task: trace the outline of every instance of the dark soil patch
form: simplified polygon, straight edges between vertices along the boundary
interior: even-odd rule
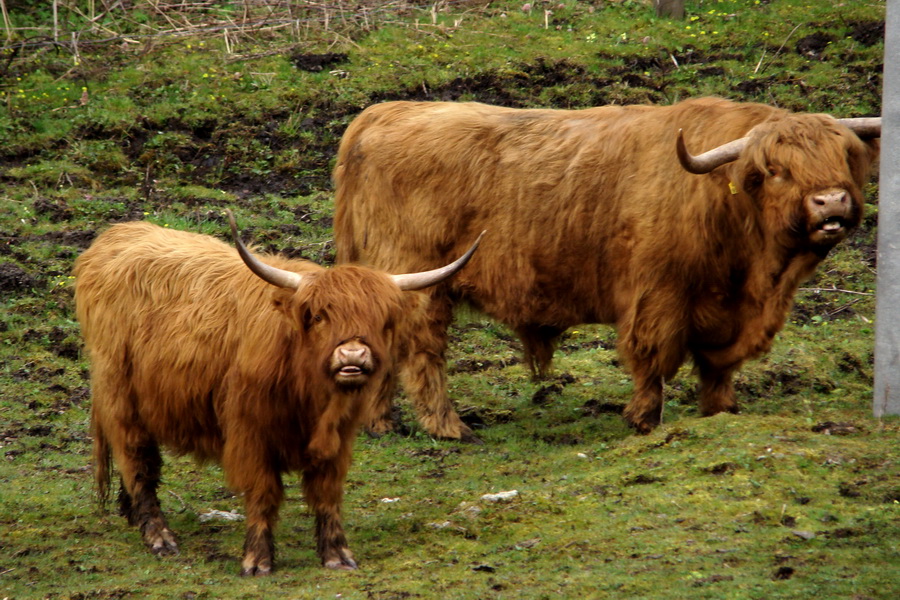
[[[564,386],[575,382],[575,378],[569,373],[562,373],[555,378],[555,382],[541,387],[532,395],[532,404],[539,406],[547,405],[554,397],[563,391]]]
[[[885,25],[884,21],[868,21],[866,22],[857,22],[851,23],[851,30],[849,35],[857,42],[867,47],[884,42],[884,37]]]
[[[856,373],[862,378],[868,381],[872,381],[872,375],[866,368],[866,363],[858,357],[845,351],[837,360],[837,368],[843,373]]]
[[[520,108],[535,105],[543,89],[572,84],[586,84],[593,89],[587,102],[592,105],[600,105],[608,103],[603,91],[613,80],[590,74],[584,66],[565,59],[554,61],[539,59],[531,64],[518,64],[508,71],[490,70],[471,76],[459,77],[440,86],[430,88],[423,84],[410,89],[376,93],[369,98],[371,103],[393,100],[438,101],[457,101],[466,96],[481,102],[507,107]],[[559,108],[569,108],[568,97],[550,98],[549,105]]]
[[[532,397],[532,404],[542,406],[549,404],[555,395],[556,396],[563,391],[563,386],[559,384],[555,383],[554,384],[543,386],[536,391]]]
[[[290,56],[291,62],[300,70],[311,72],[319,72],[334,65],[346,62],[348,59],[348,55],[344,53],[332,53],[314,54],[297,52]]]
[[[812,432],[821,433],[827,435],[839,435],[843,436],[861,433],[862,431],[859,427],[851,423],[837,423],[830,421],[825,421],[827,422],[820,423],[812,427]]]
[[[749,80],[744,80],[733,86],[734,90],[748,96],[752,96],[766,90],[773,83],[774,79],[770,77],[766,78]]]
[[[513,411],[505,409],[495,409],[487,407],[476,407],[471,406],[458,409],[459,416],[462,421],[472,429],[478,429],[497,424],[511,423],[514,419]]]
[[[758,381],[751,382],[739,380],[735,382],[735,388],[741,396],[749,399],[762,397],[767,398],[776,395],[791,395],[799,392],[812,383],[809,377],[797,371],[792,365],[776,365],[772,368],[766,370]]]
[[[603,401],[595,399],[591,399],[584,403],[581,409],[583,414],[587,416],[596,417],[603,414],[611,414],[620,415],[624,409],[625,405],[612,402]]]
[[[564,433],[555,433],[540,435],[535,434],[533,437],[538,440],[551,445],[572,446],[580,445],[585,443],[585,439],[582,435],[568,432]]]
[[[805,37],[798,41],[795,47],[796,53],[813,58],[819,58],[828,45],[832,43],[836,40],[835,36],[822,32],[816,32]]]
[[[46,215],[52,223],[57,223],[61,221],[67,221],[71,219],[73,215],[73,211],[64,200],[57,200],[56,202],[43,198],[39,198],[33,202],[33,209],[36,214],[41,215]]]
[[[783,566],[778,568],[771,578],[774,580],[787,580],[791,578],[795,573],[795,569],[791,567],[787,566]]]
[[[623,483],[627,486],[634,485],[643,485],[655,483],[663,481],[663,479],[652,475],[644,474],[639,474],[632,477],[627,478]]]
[[[449,366],[448,371],[450,374],[463,373],[475,373],[495,368],[503,368],[521,363],[521,358],[514,356],[507,359],[495,361],[491,360],[463,359],[458,360],[453,364]]]
[[[0,263],[0,294],[9,294],[15,292],[20,292],[43,287],[39,280],[33,277],[16,264],[10,263]]]
[[[723,462],[711,466],[704,469],[704,471],[714,475],[722,475],[733,472],[739,468],[737,464],[732,462]]]

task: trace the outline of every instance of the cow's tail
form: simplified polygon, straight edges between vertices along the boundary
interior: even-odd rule
[[[99,507],[101,511],[105,511],[109,501],[110,481],[111,449],[106,435],[95,417],[92,421],[93,451],[93,471]]]

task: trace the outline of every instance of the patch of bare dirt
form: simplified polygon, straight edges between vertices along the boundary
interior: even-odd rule
[[[835,36],[822,32],[816,32],[800,39],[796,44],[795,49],[797,53],[812,58],[819,58],[827,47],[836,40]]]
[[[39,280],[29,274],[17,264],[4,262],[0,264],[0,294],[6,295],[43,287],[43,283]]]
[[[860,21],[851,24],[850,36],[857,42],[867,47],[883,42],[884,38],[885,25],[884,21]]]
[[[290,56],[291,62],[300,70],[311,72],[319,72],[345,62],[349,59],[347,53],[324,53],[320,54],[297,52]]]

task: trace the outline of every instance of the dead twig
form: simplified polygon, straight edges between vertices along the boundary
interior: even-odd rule
[[[868,296],[873,296],[875,293],[852,291],[854,290],[839,289],[834,286],[830,288],[799,288],[799,291],[811,292],[815,293],[826,292],[833,292],[857,295]]]

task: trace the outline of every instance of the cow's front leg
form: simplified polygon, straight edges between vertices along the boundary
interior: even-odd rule
[[[712,366],[701,358],[696,356],[695,361],[697,365],[701,384],[700,393],[700,411],[703,416],[709,416],[724,412],[735,413],[739,411],[733,384],[733,374],[736,368],[720,369]]]
[[[342,448],[342,453],[334,460],[320,463],[303,470],[303,484],[307,504],[315,515],[317,550],[324,566],[331,569],[348,570],[356,569],[357,565],[350,550],[342,524],[341,513],[344,481],[349,463],[349,448]]]
[[[672,311],[672,307],[677,306],[680,296],[677,290],[662,288],[653,292],[639,295],[629,314],[619,325],[620,340],[617,348],[630,369],[634,383],[634,390],[632,398],[624,410],[624,417],[639,433],[647,434],[662,422],[664,381],[674,376],[685,357],[685,331],[682,318]]]
[[[240,576],[268,576],[274,568],[274,540],[273,529],[277,520],[279,508],[284,496],[282,476],[271,463],[267,449],[260,441],[264,438],[262,432],[251,429],[240,434],[227,436],[223,454],[222,465],[231,488],[244,495],[246,519],[246,532]]]
[[[240,576],[267,576],[274,570],[274,526],[277,520],[279,507],[283,498],[283,486],[280,475],[263,471],[256,471],[254,486],[250,488],[244,488],[247,525],[243,555]]]

